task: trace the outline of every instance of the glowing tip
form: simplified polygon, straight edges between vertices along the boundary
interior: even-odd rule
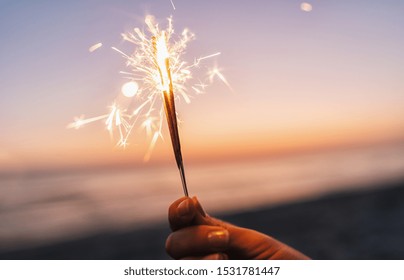
[[[167,46],[167,41],[165,32],[163,31],[160,36],[157,37],[155,43],[155,53],[157,65],[158,67],[161,80],[161,87],[163,91],[167,91],[169,87],[169,81],[167,65],[166,63],[168,58],[169,58],[169,54]]]

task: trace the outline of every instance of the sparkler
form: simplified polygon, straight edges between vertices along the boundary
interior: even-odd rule
[[[219,52],[196,59],[191,65],[181,59],[187,46],[195,37],[188,29],[184,29],[178,39],[174,40],[174,31],[172,23],[172,17],[168,18],[168,27],[162,31],[152,16],[147,16],[145,20],[147,27],[147,33],[136,27],[132,33],[121,34],[124,40],[134,44],[136,48],[133,54],[129,55],[115,47],[111,48],[120,53],[126,60],[126,64],[132,71],[121,71],[130,81],[122,86],[122,93],[128,98],[136,99],[141,104],[134,107],[122,108],[116,101],[111,107],[110,113],[100,116],[86,119],[82,117],[78,118],[67,127],[71,128],[79,128],[84,125],[99,120],[104,120],[108,131],[112,134],[116,129],[119,134],[118,145],[124,147],[128,144],[128,138],[137,122],[142,121],[141,125],[152,138],[147,152],[145,156],[145,160],[149,159],[154,146],[162,134],[163,114],[167,121],[176,162],[180,173],[184,194],[188,196],[183,160],[182,156],[175,103],[175,99],[181,97],[189,104],[191,95],[186,90],[186,84],[193,78],[191,71],[200,68],[200,64],[206,59],[214,57],[220,54]],[[202,93],[207,85],[212,82],[215,76],[230,86],[218,68],[214,67],[213,69],[208,69],[205,79],[190,85],[196,94]],[[89,50],[91,52],[100,47],[101,43],[92,46]]]
[[[173,149],[175,156],[176,162],[180,173],[183,189],[185,196],[188,196],[188,192],[187,187],[183,162],[180,143],[180,139],[178,131],[177,118],[176,113],[172,79],[170,66],[169,53],[167,47],[166,33],[163,30],[159,36],[160,37],[153,37],[153,47],[156,60],[156,64],[158,71],[160,75],[161,83],[163,89],[164,107],[170,133]]]

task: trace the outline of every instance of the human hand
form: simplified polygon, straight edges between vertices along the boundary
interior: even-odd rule
[[[236,226],[209,216],[205,212],[196,197],[190,198],[186,196],[175,201],[169,208],[169,218],[170,226],[173,232],[169,235],[166,241],[166,249],[168,254],[175,259],[261,259],[309,259],[308,257],[294,249],[271,237],[259,232],[249,229]]]

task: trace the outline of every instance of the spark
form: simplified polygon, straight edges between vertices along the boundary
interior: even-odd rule
[[[75,118],[74,122],[67,125],[67,128],[73,128],[78,129],[87,124],[95,122],[101,120],[105,119],[105,124],[108,131],[112,135],[115,129],[118,130],[120,137],[118,143],[124,142],[125,137],[124,137],[127,132],[130,131],[132,125],[130,123],[127,119],[130,119],[132,116],[125,114],[125,111],[121,109],[114,103],[111,107],[110,113],[103,115],[90,118],[86,119],[82,116]]]
[[[103,115],[95,117],[92,118],[84,119],[84,116],[82,116],[74,118],[75,121],[67,125],[67,128],[73,128],[78,129],[87,124],[90,123],[103,119],[109,116],[107,115]]]
[[[212,84],[213,81],[215,76],[217,76],[232,92],[233,90],[229,83],[222,73],[221,72],[217,67],[215,67],[209,71],[209,79]]]
[[[173,0],[170,0],[171,4],[173,8],[173,10],[176,10],[176,8],[173,2]]]
[[[93,45],[89,48],[89,52],[93,52],[101,47],[102,47],[102,43],[98,43]]]
[[[209,55],[196,59],[193,66],[198,66],[201,61],[203,60],[217,56],[221,54],[222,53],[218,52],[217,53]]]
[[[152,138],[144,160],[149,160],[152,151],[158,139],[163,137],[162,129],[165,111],[168,121],[173,123],[173,127],[169,126],[170,130],[177,126],[177,115],[174,105],[174,100],[183,100],[187,103],[191,102],[192,94],[202,94],[208,85],[212,83],[216,76],[230,88],[229,84],[218,68],[205,72],[203,68],[205,60],[219,56],[220,52],[195,58],[191,64],[182,59],[189,44],[195,39],[195,35],[186,28],[179,35],[174,32],[172,17],[167,18],[167,25],[165,29],[161,29],[159,24],[155,20],[153,16],[149,15],[145,18],[145,28],[135,28],[130,32],[121,34],[123,40],[133,45],[135,49],[129,54],[115,47],[111,47],[124,58],[127,69],[121,72],[129,81],[122,85],[121,90],[122,94],[130,100],[121,105],[119,97],[111,106],[108,114],[85,119],[83,117],[77,118],[67,127],[77,129],[87,124],[104,119],[107,130],[111,134],[116,131],[118,136],[117,146],[126,147],[129,143],[129,137],[134,130],[135,124],[140,124],[140,128],[145,130],[147,136]],[[99,43],[90,47],[89,52],[94,51],[103,45]],[[194,83],[194,75],[200,77]],[[172,131],[176,136],[178,131]]]
[[[146,161],[149,161],[153,150],[158,139],[159,135],[159,133],[158,132],[154,132],[154,134],[147,151],[144,157],[145,162]]]
[[[313,11],[312,10],[312,5],[310,3],[304,2],[302,3],[301,3],[300,7],[302,11],[309,12]]]

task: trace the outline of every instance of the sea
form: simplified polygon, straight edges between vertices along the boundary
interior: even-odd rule
[[[0,251],[5,251],[45,245],[92,235],[98,232],[120,232],[135,228],[144,228],[151,224],[167,222],[167,209],[172,202],[183,196],[180,178],[175,165],[139,168],[130,166],[97,170],[86,170],[51,173],[34,173],[7,175],[0,175]],[[265,158],[187,165],[186,170],[190,196],[197,196],[206,211],[212,215],[237,212],[316,198],[332,193],[345,192],[373,187],[382,188],[385,182],[404,178],[404,143],[352,148]]]

